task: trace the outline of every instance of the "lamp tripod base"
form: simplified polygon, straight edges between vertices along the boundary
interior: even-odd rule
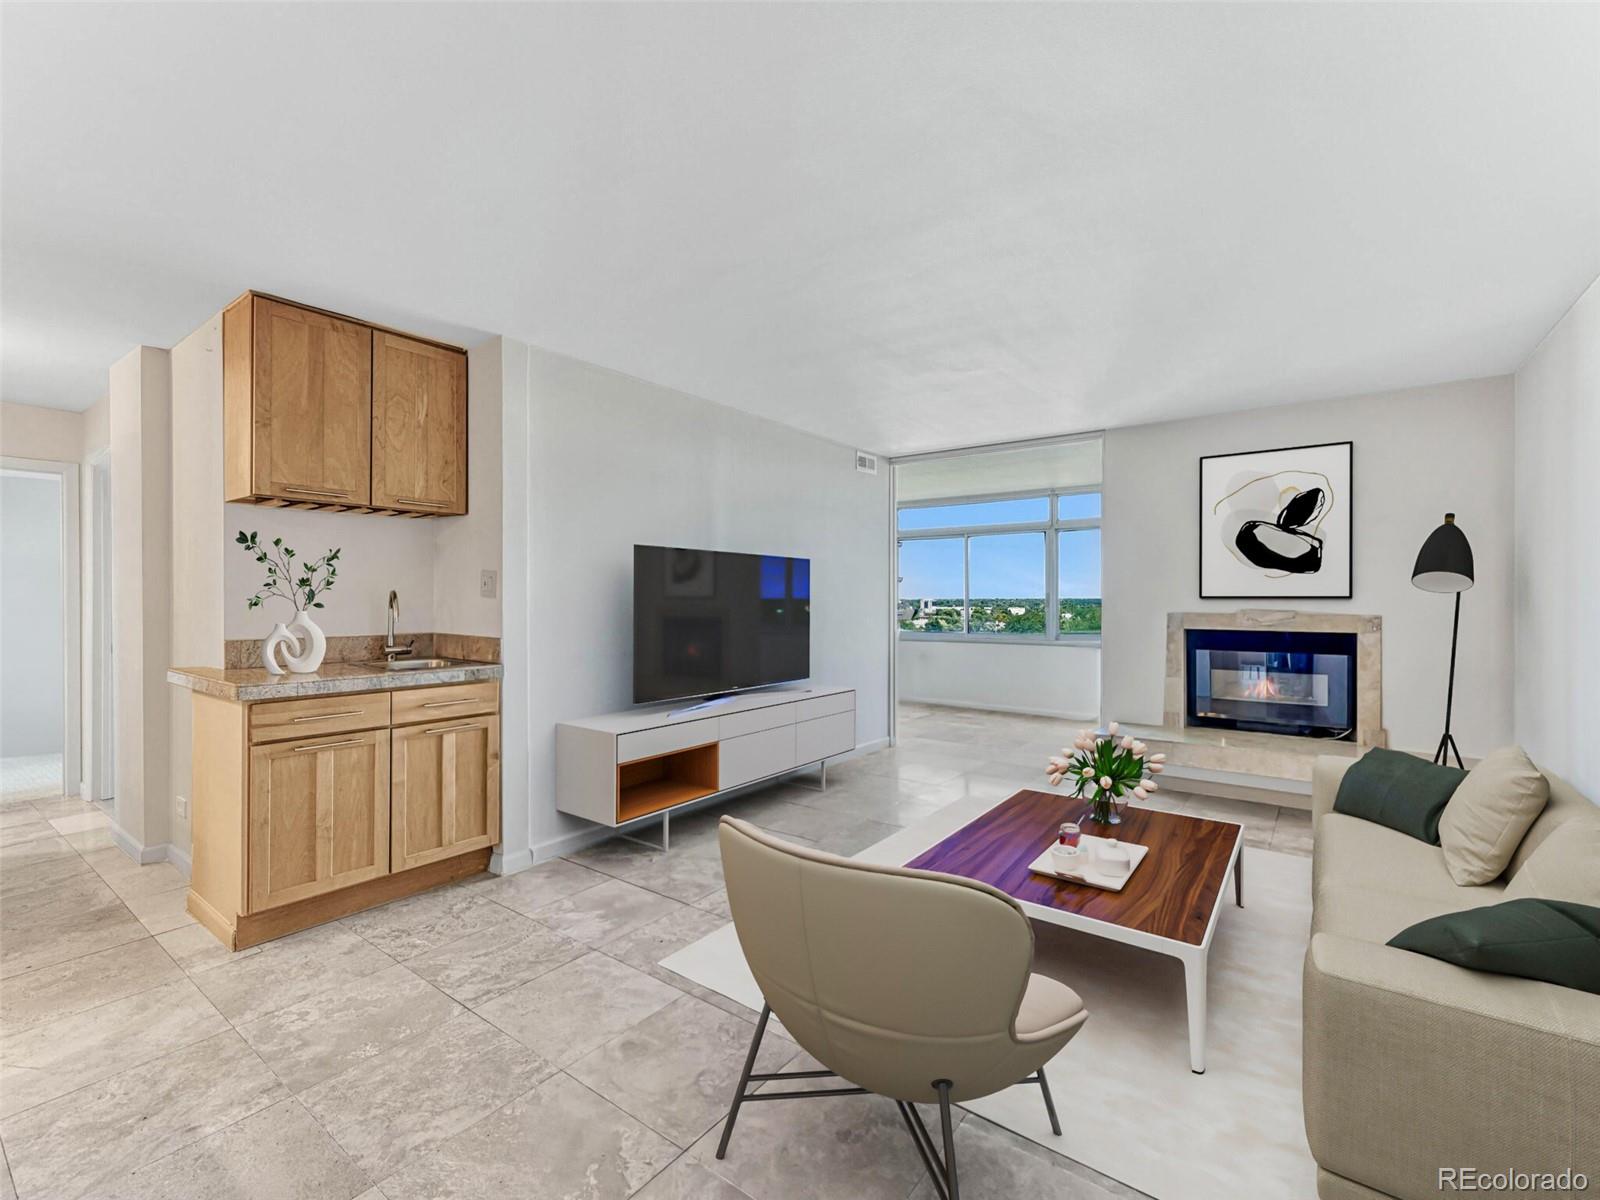
[[[1449,765],[1448,759],[1450,754],[1454,753],[1457,768],[1465,769],[1459,749],[1451,733],[1447,730],[1442,736],[1432,760],[1437,765]]]

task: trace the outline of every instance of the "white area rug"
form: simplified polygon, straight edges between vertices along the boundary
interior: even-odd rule
[[[1315,1167],[1304,1137],[1301,1094],[1301,967],[1310,921],[1310,859],[1247,847],[1244,862],[1245,908],[1225,905],[1213,940],[1209,964],[1209,1024],[1206,1075],[1189,1072],[1182,966],[1176,959],[1037,922],[1035,970],[1062,980],[1083,996],[1091,1015],[1083,1030],[1047,1068],[1064,1131],[1052,1136],[1037,1087],[1022,1085],[966,1106],[970,1111],[1161,1200],[1284,1200],[1315,1196]],[[763,1002],[730,924],[661,961],[666,968],[758,1011]],[[962,801],[860,853],[868,861],[903,863],[994,804],[987,801]]]

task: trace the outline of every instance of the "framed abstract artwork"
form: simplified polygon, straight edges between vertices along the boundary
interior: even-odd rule
[[[1199,476],[1199,563],[1201,599],[1351,598],[1352,592],[1352,443],[1348,441],[1201,457]]]

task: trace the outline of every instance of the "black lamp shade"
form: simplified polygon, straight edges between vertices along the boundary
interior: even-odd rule
[[[1447,512],[1443,523],[1430,534],[1419,551],[1413,570],[1412,581],[1418,588],[1432,592],[1453,593],[1466,590],[1474,584],[1474,566],[1472,549],[1465,535],[1455,523],[1455,514]]]

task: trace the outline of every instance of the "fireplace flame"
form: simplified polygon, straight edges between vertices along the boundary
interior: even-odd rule
[[[1270,676],[1264,674],[1260,679],[1245,689],[1245,694],[1248,698],[1258,700],[1271,700],[1280,698],[1282,694],[1279,688]]]

